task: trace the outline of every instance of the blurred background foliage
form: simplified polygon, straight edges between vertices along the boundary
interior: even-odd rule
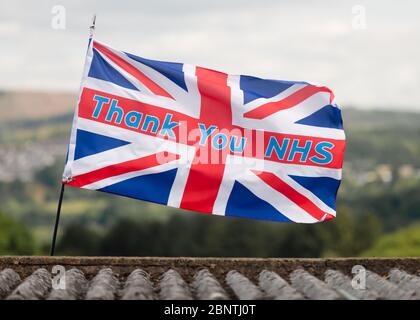
[[[28,228],[23,224],[16,221],[10,217],[5,215],[0,212],[0,254],[5,255],[11,255],[16,253],[23,254],[31,254],[35,253],[36,248],[34,244],[34,239]]]
[[[64,255],[211,256],[298,257],[369,256],[420,256],[420,114],[399,112],[361,111],[354,109],[345,109],[343,114],[347,138],[347,146],[343,181],[338,196],[337,219],[328,222],[314,225],[283,224],[234,218],[213,217],[199,213],[194,213],[93,191],[67,188],[63,205],[57,254]],[[59,181],[62,171],[71,118],[71,114],[65,114],[45,120],[22,119],[0,123],[0,254],[48,254],[55,213],[60,186]],[[19,166],[26,168],[39,163],[26,173]],[[58,153],[53,150],[52,146],[57,146]],[[1,133],[7,131],[7,138]]]

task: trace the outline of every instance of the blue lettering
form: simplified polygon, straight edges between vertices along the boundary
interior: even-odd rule
[[[310,149],[312,145],[312,141],[306,141],[306,142],[304,147],[300,147],[299,144],[300,140],[298,139],[294,139],[292,143],[291,149],[287,160],[289,161],[293,161],[295,157],[296,154],[301,154],[300,162],[305,162],[307,159]]]
[[[178,122],[171,122],[172,116],[172,114],[166,114],[164,121],[164,122],[160,131],[160,135],[164,136],[167,135],[171,138],[175,138],[176,137],[174,132],[173,129],[174,128],[180,125],[179,124]]]
[[[310,160],[318,164],[329,164],[332,160],[333,158],[331,153],[329,149],[333,148],[334,144],[330,142],[322,141],[323,142],[319,142],[315,147],[315,151],[319,154],[311,157]]]
[[[279,144],[276,138],[272,136],[271,135],[265,154],[265,156],[269,158],[272,156],[273,150],[274,150],[277,156],[280,160],[283,160],[285,156],[286,151],[288,147],[290,140],[289,138],[285,138],[283,141],[281,147]]]
[[[213,137],[212,144],[215,149],[220,150],[226,147],[227,143],[228,143],[228,139],[226,135],[227,134],[219,133]]]
[[[98,95],[94,95],[93,100],[97,101],[96,102],[96,105],[94,111],[92,115],[93,118],[98,118],[104,104],[106,104],[110,102],[109,98]]]
[[[234,136],[232,136],[230,143],[230,149],[232,152],[236,152],[240,153],[244,151],[245,145],[247,138],[243,137],[240,138],[239,142],[239,146],[236,146],[237,142],[236,141],[238,137]]]
[[[149,131],[152,133],[156,133],[158,129],[160,123],[158,118],[154,116],[146,115],[145,120],[143,124],[142,129],[144,131],[148,131],[149,129],[149,125],[152,124],[152,129]]]
[[[141,119],[142,119],[142,113],[135,111],[131,111],[127,113],[125,117],[125,122],[128,127],[137,128],[135,129],[139,128]]]
[[[208,138],[217,128],[217,127],[213,125],[206,129],[205,125],[201,123],[198,123],[201,134],[201,136],[199,144],[203,146],[205,145]]]
[[[123,116],[124,113],[122,108],[117,105],[118,104],[118,100],[114,99],[112,99],[110,107],[106,116],[106,121],[111,122],[115,114],[116,116],[116,118],[115,123],[120,124],[122,120]]]

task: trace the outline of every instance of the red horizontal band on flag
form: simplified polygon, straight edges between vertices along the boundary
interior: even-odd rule
[[[342,169],[345,140],[279,133],[252,129],[245,129],[241,127],[228,124],[231,116],[218,114],[213,120],[210,116],[212,112],[211,106],[212,100],[208,98],[209,101],[206,116],[202,119],[198,119],[176,111],[144,103],[143,102],[88,88],[84,88],[81,95],[78,111],[78,116],[82,118],[105,124],[110,126],[110,131],[112,126],[121,128],[147,135],[164,139],[164,138],[192,146],[196,146],[200,135],[185,136],[180,132],[186,132],[188,135],[193,129],[197,129],[199,123],[203,123],[207,128],[214,125],[220,129],[215,134],[222,129],[226,129],[228,138],[237,137],[237,142],[242,137],[246,137],[247,141],[243,152],[227,152],[232,155],[269,160],[280,163],[314,166],[337,169]],[[162,124],[163,120],[168,113],[172,115],[172,121],[179,122],[179,126],[173,129],[175,135],[174,139],[161,136],[158,129],[156,132],[127,126],[125,122],[117,123],[114,121],[107,121],[106,116],[110,107],[110,103],[104,104],[103,109],[96,119],[92,116],[96,107],[95,94],[108,98],[110,102],[113,99],[118,100],[118,105],[123,111],[125,115],[132,111],[142,112],[143,116],[149,115],[157,117]],[[318,164],[310,160],[316,154],[314,148],[318,142],[330,142],[333,146],[330,150],[333,157],[331,162],[327,164]],[[301,161],[299,154],[288,161],[288,157],[293,140],[299,140],[299,146],[305,146],[308,141],[313,143],[308,154],[306,161]],[[281,146],[284,139],[290,140],[286,153],[282,159],[277,156],[276,152],[272,152],[269,156],[265,154],[271,137],[275,138]],[[220,111],[225,110],[220,106]],[[259,140],[258,136],[263,138]]]
[[[260,137],[257,137],[258,133],[258,130],[253,130],[248,138],[244,151],[240,155],[247,157],[255,158],[272,161],[280,163],[315,166],[336,169],[341,169],[343,165],[343,156],[346,144],[345,140],[341,140],[308,136],[267,132],[268,131],[262,132]],[[314,148],[318,144],[318,143],[327,142],[334,146],[330,149],[332,155],[332,159],[330,163],[320,165],[311,160],[314,157],[319,156]],[[297,144],[301,147],[309,143],[312,145],[306,157],[306,161],[301,161],[301,157],[299,153],[295,154],[292,160],[288,160],[292,147],[292,142],[296,140],[300,142]],[[269,144],[271,138],[273,138],[277,141],[279,145],[283,145],[284,140],[289,140],[283,159],[279,159],[277,154],[274,150],[271,154],[266,154]],[[236,153],[230,152],[234,155],[239,155]]]
[[[143,157],[112,165],[80,175],[73,177],[71,181],[65,183],[65,184],[80,188],[89,184],[108,178],[120,175],[131,172],[147,169],[153,167],[176,160],[180,158],[179,155],[167,152],[158,153]]]
[[[78,116],[82,118],[91,120],[109,125],[152,136],[159,136],[158,132],[154,133],[149,131],[145,131],[140,129],[127,126],[123,121],[118,124],[113,121],[106,121],[106,115],[109,109],[109,104],[104,105],[104,107],[98,118],[94,118],[92,115],[96,106],[94,98],[95,95],[99,95],[111,99],[109,100],[115,99],[119,101],[119,106],[124,110],[124,114],[134,111],[142,113],[144,118],[147,115],[155,116],[162,122],[168,112],[172,115],[172,121],[179,122],[179,126],[173,129],[176,136],[176,141],[183,143],[185,142],[179,141],[179,132],[184,124],[188,124],[188,128],[198,127],[198,119],[194,118],[182,113],[134,100],[101,91],[88,88],[84,88],[80,100],[78,111]]]
[[[250,170],[255,174],[262,180],[275,190],[282,194],[298,206],[304,210],[310,215],[319,221],[330,220],[334,218],[334,216],[322,210],[317,206],[309,199],[305,196],[294,189],[274,174],[270,172],[263,172],[254,170]]]
[[[278,160],[276,152],[273,151],[270,155],[265,155],[263,159],[279,162],[302,165],[312,165],[338,169],[343,167],[343,157],[345,146],[345,140],[340,140],[330,139],[308,136],[303,136],[287,134],[273,133],[264,133],[264,150],[268,149],[270,138],[275,138],[281,146],[284,140],[288,139],[290,141],[285,153],[284,160]],[[330,150],[332,157],[331,163],[320,165],[311,160],[314,157],[319,156],[315,149],[316,145],[323,142],[330,142],[333,146]],[[286,160],[291,156],[292,142],[297,140],[299,141],[298,146],[302,147],[311,142],[312,146],[307,154],[307,160],[301,162],[301,154],[295,152],[292,160]]]
[[[330,104],[334,97],[334,96],[331,90],[326,87],[319,87],[311,85],[308,85],[288,96],[280,101],[272,102],[262,105],[250,111],[243,114],[245,118],[259,119],[263,119],[279,111],[291,108],[302,102],[317,93],[322,92],[326,92],[330,93]]]
[[[169,93],[154,82],[145,75],[139,70],[104,46],[94,41],[93,47],[98,50],[102,53],[112,61],[128,73],[138,80],[143,84],[151,91],[155,94],[161,96],[167,97],[173,99],[173,98]]]

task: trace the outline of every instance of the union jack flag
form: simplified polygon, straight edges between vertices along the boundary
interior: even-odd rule
[[[311,223],[332,219],[336,214],[336,194],[341,180],[345,141],[340,108],[335,102],[332,91],[326,87],[304,82],[270,80],[242,75],[232,75],[188,64],[151,60],[117,50],[91,38],[88,49],[83,78],[74,117],[66,164],[63,175],[63,183],[75,187],[97,190],[189,210],[219,215],[288,222]]]

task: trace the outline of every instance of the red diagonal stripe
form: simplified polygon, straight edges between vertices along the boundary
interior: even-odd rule
[[[73,177],[73,181],[66,182],[66,184],[79,188],[92,183],[108,178],[131,172],[136,171],[142,170],[156,166],[173,161],[179,159],[179,155],[168,152],[159,152],[161,153],[154,154],[140,158],[131,160],[124,162],[112,165],[96,170],[77,176]]]
[[[269,172],[263,172],[252,170],[257,176],[271,187],[277,191],[281,193],[312,216],[319,221],[329,220],[334,218],[334,216],[322,210],[312,202],[312,201],[302,194],[298,192],[274,174]]]
[[[326,87],[319,87],[311,85],[308,85],[297,91],[285,98],[279,101],[267,103],[243,114],[245,118],[259,119],[263,119],[279,111],[287,109],[293,107],[307,99],[317,93],[322,92],[326,92],[330,93],[330,104],[334,97],[334,96],[331,90]]]
[[[96,42],[93,43],[94,48],[98,50],[105,55],[112,61],[127,72],[138,80],[143,84],[156,95],[167,97],[173,99],[173,98],[169,93],[154,82],[132,65],[120,57],[104,46]]]

